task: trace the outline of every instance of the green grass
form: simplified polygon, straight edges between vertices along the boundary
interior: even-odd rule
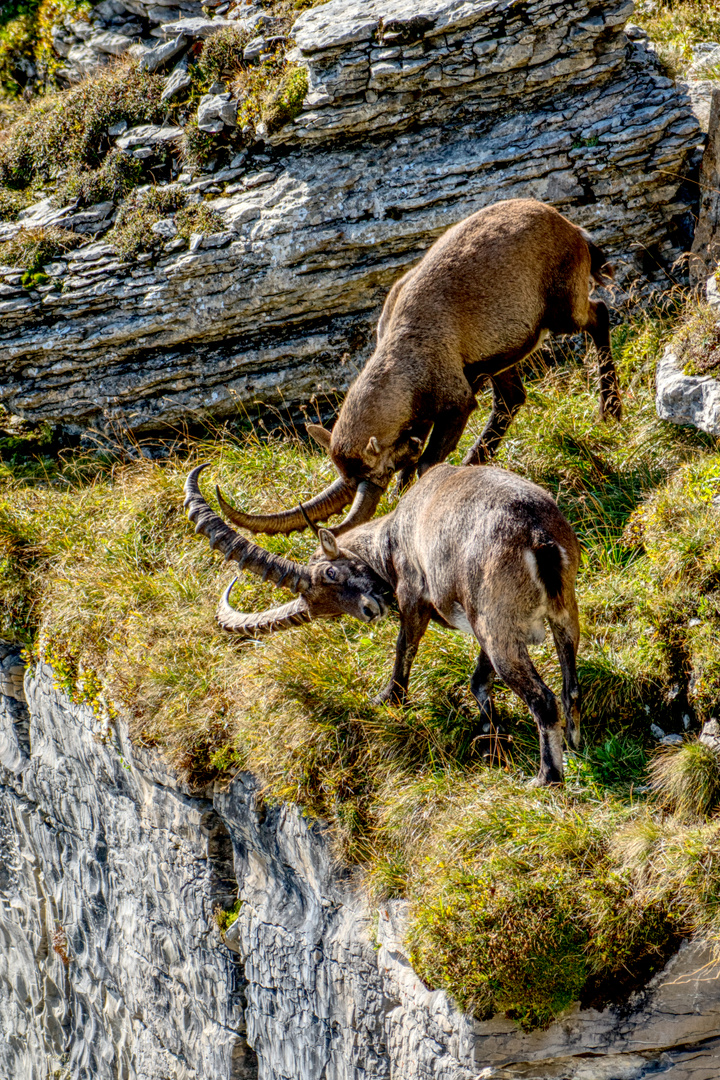
[[[435,627],[425,635],[413,673],[406,709],[370,704],[390,672],[397,625],[392,617],[373,629],[349,620],[312,624],[261,642],[235,642],[215,627],[214,608],[232,573],[193,531],[182,510],[182,484],[191,465],[208,459],[207,491],[216,479],[243,508],[292,507],[333,479],[328,460],[299,439],[220,429],[155,461],[132,452],[125,458],[55,451],[48,433],[14,432],[0,442],[0,633],[53,664],[59,685],[109,719],[126,716],[135,742],[156,747],[194,784],[249,768],[262,777],[267,798],[298,802],[308,815],[329,821],[339,857],[362,868],[372,896],[404,896],[411,904],[410,946],[418,974],[482,1016],[503,1011],[528,1028],[548,1023],[576,999],[600,1005],[642,984],[687,933],[717,938],[720,927],[719,829],[707,754],[690,749],[681,774],[684,797],[648,793],[648,758],[658,775],[650,724],[677,732],[717,714],[720,689],[720,538],[713,499],[720,490],[720,453],[713,438],[657,420],[652,367],[680,314],[666,311],[617,328],[614,346],[626,404],[623,423],[600,424],[591,363],[568,358],[528,376],[528,400],[501,447],[498,462],[550,488],[580,536],[584,553],[578,584],[583,634],[578,665],[584,694],[583,751],[569,756],[563,791],[531,791],[525,782],[538,771],[537,735],[526,708],[500,683],[495,696],[503,729],[489,766],[473,730],[476,708],[467,686],[476,655],[469,638]],[[235,588],[234,603],[247,610],[277,603],[277,590],[248,576]],[[315,546],[312,536],[268,538],[269,548],[304,559]],[[552,648],[544,644],[533,651],[538,668],[557,691],[560,681]],[[485,395],[453,460],[481,430],[490,402]]]
[[[676,78],[684,76],[692,62],[692,46],[704,41],[720,41],[720,10],[717,5],[707,0],[655,0],[651,3],[641,0],[637,7],[632,19],[647,31],[651,40],[657,45],[658,54],[669,74]],[[719,78],[720,71],[715,71],[704,77]]]

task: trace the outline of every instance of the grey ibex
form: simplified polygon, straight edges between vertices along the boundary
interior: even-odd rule
[[[526,394],[516,366],[536,348],[548,333],[588,332],[598,352],[601,416],[620,417],[620,395],[610,346],[608,310],[603,302],[590,300],[590,281],[605,283],[612,270],[586,233],[549,206],[533,200],[503,201],[480,211],[448,230],[429,250],[421,261],[391,288],[378,325],[376,350],[349,390],[332,433],[317,425],[308,425],[309,433],[327,449],[340,475],[330,487],[304,505],[311,522],[324,521],[354,501],[346,520],[332,530],[337,535],[372,516],[394,473],[399,472],[401,484],[444,459],[454,450],[476,403],[475,395],[485,378],[490,378],[494,405],[487,425],[464,459],[464,464],[482,464],[493,455]],[[244,514],[225,506],[225,512],[235,524],[256,532],[283,533],[305,528],[307,521],[299,509],[269,514]]]
[[[216,617],[222,627],[250,638],[318,618],[349,614],[368,622],[385,614],[388,596],[394,591],[401,619],[393,675],[379,700],[399,704],[405,700],[413,658],[430,621],[474,635],[481,649],[470,687],[481,711],[481,721],[493,722],[491,687],[495,672],[525,701],[538,726],[541,750],[540,783],[560,782],[563,775],[562,728],[555,698],[532,664],[527,644],[543,639],[545,618],[550,625],[563,674],[562,699],[568,743],[575,748],[579,743],[580,695],[575,664],[579,630],[574,584],[580,555],[577,538],[548,492],[504,469],[455,467],[446,464],[431,469],[402,497],[393,512],[344,532],[341,548],[331,530],[319,529],[320,546],[306,566],[270,553],[231,529],[209,506],[200,492],[198,478],[202,465],[191,472],[186,483],[186,505],[190,519],[220,552],[249,570],[299,594],[296,600],[258,615],[240,614],[228,602],[232,585],[225,592]]]

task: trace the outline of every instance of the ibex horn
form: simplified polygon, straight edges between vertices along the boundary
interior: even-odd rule
[[[258,613],[245,614],[234,609],[229,602],[230,593],[238,578],[235,578],[225,591],[221,599],[216,615],[217,620],[222,629],[239,635],[246,638],[255,638],[282,630],[289,629],[310,621],[312,617],[302,596],[286,604]]]
[[[338,526],[334,526],[330,530],[336,537],[356,526],[369,520],[373,515],[386,488],[378,485],[369,480],[359,482],[356,495],[348,515]]]
[[[208,538],[211,547],[220,551],[227,560],[235,560],[243,568],[278,586],[282,586],[296,593],[304,593],[311,585],[311,577],[306,567],[294,561],[269,552],[253,542],[241,536],[228,526],[208,505],[199,488],[199,475],[207,465],[203,464],[193,469],[188,476],[185,485],[186,498],[184,502],[189,518],[196,526],[195,533],[201,533]]]
[[[304,504],[304,513],[297,508],[292,510],[269,514],[250,514],[236,510],[229,504],[218,490],[218,500],[224,515],[236,526],[253,532],[267,534],[287,533],[305,530],[308,520],[312,523],[324,521],[343,510],[353,500],[356,490],[356,484],[351,481],[338,478],[322,492]]]

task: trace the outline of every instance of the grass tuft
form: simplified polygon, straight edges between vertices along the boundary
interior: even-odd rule
[[[707,818],[720,804],[720,760],[714,750],[697,740],[677,746],[663,747],[655,753],[649,769],[652,786],[662,806],[674,813]]]
[[[22,228],[12,239],[0,244],[0,263],[7,266],[23,268],[29,276],[36,275],[44,264],[75,249],[83,243],[85,238],[68,230],[50,226],[30,229]]]
[[[202,84],[207,87],[217,80],[229,80],[244,66],[243,51],[249,40],[249,34],[234,24],[221,29],[204,41],[197,63],[197,72]]]

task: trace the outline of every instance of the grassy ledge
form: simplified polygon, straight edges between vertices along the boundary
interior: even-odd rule
[[[396,627],[391,617],[375,629],[350,621],[316,623],[258,643],[234,643],[216,628],[213,610],[231,573],[186,522],[181,491],[188,469],[209,460],[206,490],[217,480],[244,508],[289,507],[320,489],[333,475],[329,464],[292,433],[267,438],[223,428],[158,459],[54,451],[51,432],[9,427],[0,445],[0,633],[53,665],[59,685],[107,719],[123,714],[137,743],[158,747],[191,783],[226,778],[247,767],[262,777],[268,799],[289,800],[330,823],[340,857],[362,870],[373,897],[406,897],[411,911],[410,947],[419,975],[483,1017],[502,1010],[527,1028],[545,1025],[576,1000],[599,1005],[643,983],[684,936],[720,934],[720,826],[716,762],[690,739],[657,759],[651,725],[682,733],[717,714],[720,690],[720,533],[714,497],[720,492],[720,449],[714,439],[659,421],[653,408],[655,358],[685,314],[667,309],[618,327],[614,343],[627,411],[621,424],[599,424],[591,357],[580,363],[570,354],[528,375],[528,400],[503,443],[498,461],[550,488],[581,537],[584,553],[578,587],[583,629],[579,667],[584,696],[584,750],[569,757],[564,791],[533,791],[525,781],[537,771],[537,737],[525,708],[500,684],[496,700],[506,735],[497,739],[490,764],[468,734],[475,712],[467,684],[475,659],[470,640],[436,627],[425,636],[413,673],[410,706],[404,710],[369,704],[390,670]],[[277,590],[248,576],[237,585],[233,602],[246,610],[277,602]],[[268,548],[304,559],[314,547],[310,536],[269,538]],[[538,645],[534,658],[550,685],[559,688],[559,674],[551,647]],[[489,404],[485,397],[454,460],[481,429]]]

